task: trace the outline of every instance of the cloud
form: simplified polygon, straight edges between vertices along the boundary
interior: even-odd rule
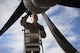
[[[1,14],[0,19],[0,25],[1,23],[0,28],[0,30],[3,26],[8,20],[13,13],[16,9],[20,2],[21,1],[15,0],[11,0],[3,1],[5,0],[1,1],[0,2],[0,8],[1,6],[0,11],[0,16]],[[15,3],[15,4],[14,5],[14,3]]]
[[[53,10],[56,8],[52,9],[54,8],[49,9],[46,13],[47,13],[49,17],[52,17],[50,18],[51,20],[57,27],[59,29],[69,42],[73,45],[72,42],[78,43],[76,41],[80,39],[77,39],[77,34],[75,34],[72,30],[73,26],[74,28],[73,22],[76,18],[80,16],[78,10],[75,8],[71,8],[62,6],[58,6],[57,9],[58,10],[62,9],[64,11],[59,11],[58,13],[60,14],[56,14],[56,10]],[[53,15],[49,15],[50,12],[50,14],[53,13]],[[54,13],[55,11],[55,15]],[[49,10],[50,10],[50,11],[49,12]],[[75,36],[74,37],[74,35],[75,35]],[[49,47],[49,44],[48,45]],[[74,45],[75,47],[75,44]]]
[[[53,52],[57,53],[61,52],[59,53],[66,53],[59,47],[53,47],[55,48],[51,48],[45,51],[45,53],[53,53]]]
[[[22,34],[20,34],[20,33],[22,29],[20,30],[20,28],[19,27],[20,25],[18,23],[17,24],[15,23],[16,26],[18,26],[17,29],[15,27],[14,25],[11,27],[3,34],[3,36],[0,37],[0,45],[2,46],[0,47],[0,53],[18,53],[18,51],[23,51],[23,39],[22,40],[23,36],[21,36]],[[17,7],[19,3],[18,0],[12,0],[12,1],[11,0],[4,1],[4,0],[0,1],[0,7],[2,8],[0,9],[0,16],[2,17],[0,18],[0,30],[4,25],[13,13]],[[5,52],[3,51],[4,48]],[[13,30],[12,28],[14,28]],[[19,37],[18,35],[20,35]],[[11,48],[13,48],[11,49]],[[6,50],[8,50],[6,51]],[[2,3],[1,3],[2,2]],[[14,3],[15,3],[15,4]],[[18,26],[19,25],[19,26]],[[14,31],[13,31],[14,30]]]

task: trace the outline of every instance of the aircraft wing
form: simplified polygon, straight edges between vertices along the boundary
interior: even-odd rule
[[[72,7],[80,8],[80,0],[61,0],[59,4],[60,5],[62,5]]]
[[[26,10],[26,9],[22,1],[19,6],[17,8],[13,14],[7,22],[0,31],[0,37],[12,24],[23,14]]]

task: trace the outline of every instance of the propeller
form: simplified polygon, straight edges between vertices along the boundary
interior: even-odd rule
[[[26,9],[22,1],[19,6],[17,8],[13,14],[7,22],[0,31],[0,37],[12,24],[23,14],[26,10]]]
[[[65,38],[56,27],[51,21],[48,16],[44,13],[42,13],[43,16],[45,21],[46,21],[47,24],[49,28],[52,33],[53,37],[54,36],[58,43],[61,47],[66,53],[76,53],[77,51]]]
[[[24,5],[23,2],[23,0],[22,1],[13,14],[7,22],[0,31],[0,36],[13,24],[26,10],[27,12],[27,10]],[[61,1],[57,3],[60,5],[61,5],[73,7],[80,8],[80,0],[61,0]],[[40,3],[44,4],[41,6],[45,6],[46,5],[42,2]],[[49,3],[51,2],[55,2],[52,0],[50,0]],[[37,2],[39,0],[33,0]],[[47,1],[46,3],[49,4],[47,3],[48,1],[48,0]],[[51,5],[52,7],[52,4]]]

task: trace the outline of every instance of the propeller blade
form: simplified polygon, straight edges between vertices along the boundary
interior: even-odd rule
[[[52,33],[53,37],[54,36],[58,43],[61,47],[66,53],[76,53],[77,51],[65,38],[56,27],[51,21],[48,16],[44,13],[42,13],[43,16],[49,28]]]
[[[23,14],[26,10],[26,9],[22,1],[19,6],[17,8],[13,14],[7,22],[0,31],[0,37],[12,24]]]
[[[80,0],[61,0],[59,4],[62,5],[72,7],[80,8]]]

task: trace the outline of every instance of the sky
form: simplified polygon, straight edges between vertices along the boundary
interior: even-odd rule
[[[67,7],[67,6],[56,5],[50,8],[50,9],[46,11],[46,13],[51,20],[59,30],[64,36],[74,47],[75,48],[79,51],[80,51],[80,23],[79,25],[80,21],[80,9],[78,8]],[[24,49],[24,32],[21,30],[24,29],[20,24],[21,17],[25,15],[25,13],[9,28],[1,37],[0,35],[0,53],[23,53]],[[65,53],[61,48],[57,42],[56,41],[54,37],[51,33],[49,29],[46,24],[46,23],[41,14],[38,14],[39,19],[39,23],[42,25],[43,25],[47,35],[45,39],[42,39],[44,51],[44,53],[50,53],[48,52],[52,53],[54,52],[57,53]],[[1,29],[13,13],[19,4],[20,2],[20,0],[0,0],[0,29]],[[29,22],[32,22],[30,21],[32,20],[28,19]]]

